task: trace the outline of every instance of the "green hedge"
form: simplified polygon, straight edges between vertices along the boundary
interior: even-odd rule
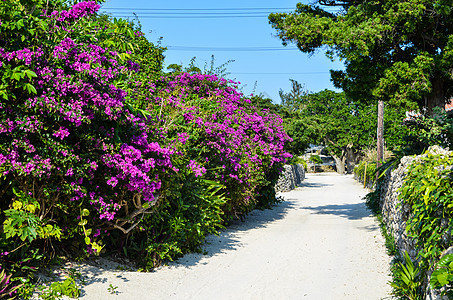
[[[354,173],[356,177],[360,182],[365,183],[366,186],[374,186],[376,182],[376,163],[374,162],[370,162],[362,161],[357,165],[356,165],[354,169]]]

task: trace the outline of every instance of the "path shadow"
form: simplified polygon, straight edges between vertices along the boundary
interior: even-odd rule
[[[236,220],[231,221],[228,227],[220,231],[219,235],[211,235],[207,237],[205,245],[203,247],[203,253],[193,253],[187,254],[174,262],[169,263],[170,266],[179,267],[184,267],[188,268],[200,264],[207,264],[207,262],[201,262],[201,260],[218,255],[225,252],[237,250],[243,246],[240,241],[240,235],[248,231],[266,227],[269,224],[278,220],[282,219],[286,216],[288,211],[294,208],[294,199],[285,199],[285,201],[278,203],[270,209],[262,210],[254,210],[247,216],[244,221]]]
[[[287,199],[275,205],[271,209],[261,210],[254,210],[247,215],[244,221],[236,220],[231,221],[227,228],[220,230],[219,235],[211,235],[207,237],[205,245],[203,247],[203,253],[190,253],[173,262],[168,262],[169,267],[181,267],[188,268],[201,264],[207,264],[200,261],[228,251],[233,251],[242,247],[240,240],[240,235],[248,231],[266,227],[270,223],[283,219],[287,214],[289,210],[294,209],[296,199]],[[86,292],[83,287],[98,283],[105,284],[109,284],[110,278],[114,276],[124,282],[129,282],[127,272],[137,272],[128,262],[117,262],[108,258],[97,257],[99,258],[88,259],[82,263],[72,263],[68,266],[61,268],[57,268],[51,278],[42,278],[46,281],[63,281],[66,277],[63,273],[67,274],[68,269],[74,269],[80,273],[82,279],[80,293],[80,297],[86,296]],[[124,292],[118,291],[113,291],[113,294],[121,294]]]
[[[333,186],[333,184],[324,183],[320,183],[314,182],[303,181],[302,183],[298,184],[298,187],[304,188],[323,188],[331,186]]]
[[[350,220],[358,220],[369,217],[373,216],[372,212],[368,209],[364,203],[357,203],[355,204],[350,204],[328,205],[321,206],[303,207],[302,209],[312,210],[311,211],[316,214],[327,214],[339,216],[346,218]]]
[[[228,227],[220,231],[218,235],[211,235],[206,238],[206,242],[203,248],[203,253],[190,253],[173,262],[167,262],[168,266],[189,268],[201,264],[207,264],[201,260],[229,251],[233,251],[242,247],[240,240],[240,235],[250,230],[262,228],[275,221],[282,219],[287,215],[288,211],[294,208],[296,199],[289,199],[274,205],[271,209],[261,210],[254,210],[247,215],[244,221],[236,220],[231,221]],[[73,267],[82,274],[83,282],[83,286],[88,286],[97,283],[108,284],[112,275],[125,282],[129,282],[126,272],[135,272],[135,268],[129,267],[128,263],[116,262],[107,258],[90,259],[81,264],[76,263]],[[86,295],[85,289],[83,287],[80,291],[82,297]],[[115,291],[114,294],[121,294],[121,291]]]

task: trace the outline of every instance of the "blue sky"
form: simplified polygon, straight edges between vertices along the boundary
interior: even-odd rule
[[[307,90],[315,92],[325,89],[334,89],[330,79],[329,69],[343,69],[343,64],[338,61],[333,62],[326,58],[323,52],[310,56],[297,50],[280,50],[284,48],[279,39],[275,37],[275,31],[268,22],[267,15],[272,9],[257,9],[261,8],[290,8],[294,9],[299,1],[272,1],[268,0],[252,1],[235,0],[225,1],[205,1],[157,0],[153,1],[141,0],[106,0],[101,10],[115,16],[130,16],[134,10],[139,17],[143,30],[150,41],[155,42],[162,36],[162,46],[169,46],[165,54],[165,61],[166,65],[174,63],[187,65],[192,57],[196,57],[197,65],[202,69],[211,59],[211,54],[215,56],[217,66],[230,60],[235,60],[227,66],[227,71],[231,73],[228,78],[241,82],[242,92],[247,95],[253,92],[256,83],[255,93],[261,93],[270,98],[276,103],[280,103],[279,90],[289,91],[291,85],[289,79],[294,79],[303,84]],[[278,50],[254,51],[257,47]],[[184,47],[184,51],[173,49],[170,46]],[[253,51],[232,51],[245,48],[252,49]],[[231,14],[245,16],[238,18],[232,18]],[[225,47],[229,51],[213,51]],[[190,49],[186,47],[201,47],[201,49]],[[193,15],[202,11],[202,15]],[[253,8],[253,10],[243,10],[246,8]],[[294,44],[289,46],[291,48],[295,48]]]

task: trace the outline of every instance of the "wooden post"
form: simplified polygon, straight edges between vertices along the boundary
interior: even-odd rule
[[[366,182],[367,168],[367,161],[365,164],[364,179],[364,188],[366,188]]]
[[[378,168],[381,166],[384,159],[384,104],[383,100],[379,100],[378,103],[378,107],[377,138],[377,163],[376,168]],[[376,176],[376,182],[379,175],[379,174],[377,171]]]

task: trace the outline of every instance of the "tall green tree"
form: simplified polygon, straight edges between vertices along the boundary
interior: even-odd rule
[[[274,13],[269,16],[270,22],[284,44],[295,43],[302,52],[313,53],[319,49],[327,49],[326,54],[333,59],[337,57],[345,61],[345,71],[331,71],[332,79],[336,87],[342,88],[350,99],[372,101],[383,100],[405,108],[414,108],[416,103],[421,107],[426,107],[430,113],[435,106],[443,107],[446,101],[453,96],[453,15],[453,0],[388,0],[368,1],[348,0],[344,1],[328,0],[318,0],[316,4],[310,5],[299,4],[293,13]],[[326,11],[332,6],[337,6],[337,12]]]
[[[288,109],[294,111],[302,109],[304,105],[304,103],[307,99],[308,91],[304,87],[304,86],[295,80],[290,78],[291,86],[291,90],[286,93],[281,89],[279,91],[279,95],[281,99],[281,104]]]
[[[368,104],[346,97],[344,93],[338,93],[327,89],[316,93],[307,93],[302,100],[293,98],[286,102],[291,105],[282,104],[279,113],[284,118],[285,130],[294,141],[288,145],[290,153],[298,155],[302,153],[310,143],[324,145],[329,153],[335,160],[337,171],[342,174],[346,171],[350,174],[363,153],[363,150],[370,148],[376,143],[376,129],[377,121],[376,117],[377,107],[373,104]],[[401,148],[403,142],[403,138],[407,133],[407,128],[401,124],[405,116],[405,112],[388,106],[385,118],[386,127],[385,136],[388,149],[393,150]],[[300,107],[296,112],[293,107]]]
[[[369,147],[375,142],[375,133],[374,129],[376,125],[375,119],[370,112],[373,108],[356,101],[346,98],[344,93],[338,93],[328,90],[324,90],[317,93],[310,94],[308,103],[301,113],[305,122],[316,128],[317,136],[316,143],[325,145],[328,152],[334,159],[336,164],[337,172],[342,174],[346,171],[351,173],[357,160],[360,155],[362,150]]]

